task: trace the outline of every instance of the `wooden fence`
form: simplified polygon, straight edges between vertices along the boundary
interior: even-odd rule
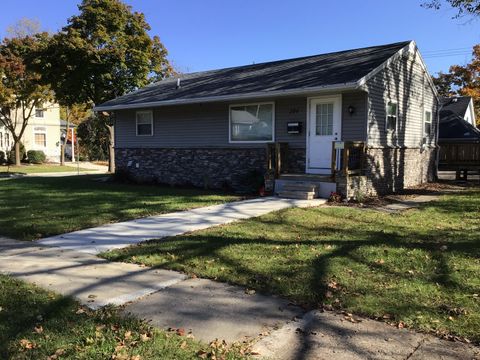
[[[439,142],[439,170],[476,170],[480,169],[480,142]]]

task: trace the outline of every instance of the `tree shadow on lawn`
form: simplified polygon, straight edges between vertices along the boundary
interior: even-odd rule
[[[332,304],[338,307],[355,308],[357,314],[378,317],[389,313],[389,321],[400,321],[417,317],[419,312],[428,312],[429,316],[445,318],[452,315],[451,309],[472,306],[477,317],[480,310],[473,300],[457,304],[458,298],[449,294],[465,297],[480,292],[480,287],[461,269],[465,264],[457,264],[453,257],[461,258],[460,262],[478,264],[480,249],[480,237],[450,226],[444,228],[430,227],[416,229],[412,221],[397,222],[394,215],[378,213],[378,217],[364,219],[360,216],[348,218],[348,227],[329,213],[328,208],[319,208],[317,216],[324,218],[330,216],[337,219],[337,223],[329,224],[325,222],[302,224],[298,220],[293,228],[286,211],[281,211],[276,218],[265,216],[249,220],[245,222],[171,238],[153,241],[105,255],[111,260],[137,262],[181,271],[199,276],[249,287],[265,292],[284,296],[308,307],[317,307],[322,304]],[[454,205],[446,200],[433,204],[428,204],[415,211],[421,212],[433,207],[440,207],[442,212],[459,214],[478,210],[478,202]],[[362,308],[361,301],[370,297],[376,297],[375,307],[371,305]],[[298,218],[312,210],[295,209]],[[349,231],[353,231],[345,239],[341,235]],[[273,229],[271,236],[264,230],[269,228]],[[480,341],[480,337],[473,334],[474,340]]]
[[[11,180],[0,183],[0,227],[2,235],[28,240],[49,236],[95,226],[115,221],[128,220],[145,216],[217,204],[226,201],[238,200],[238,197],[228,194],[198,189],[190,189],[110,183],[98,183],[91,180],[96,176],[82,176],[63,178],[28,178]]]

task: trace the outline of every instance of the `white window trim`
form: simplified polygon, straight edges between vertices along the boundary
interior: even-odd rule
[[[230,104],[229,107],[229,126],[228,130],[229,134],[229,143],[236,143],[234,144],[243,143],[271,143],[275,142],[275,125],[276,121],[275,112],[275,102],[254,102],[250,103]],[[231,111],[232,107],[247,106],[258,106],[261,105],[272,105],[272,140],[232,140],[232,126]]]
[[[433,117],[433,112],[428,110],[425,110],[424,113],[423,130],[423,135],[424,137],[431,136],[431,131],[433,126],[432,115]],[[430,133],[426,133],[425,129],[425,125],[426,123],[430,123],[430,128],[431,126]],[[427,113],[430,113],[430,122],[426,121],[427,117]]]
[[[45,149],[47,148],[47,128],[44,126],[34,126],[33,129],[33,141],[35,145],[35,147],[39,147]],[[45,143],[44,145],[40,145],[36,143],[35,135],[37,134],[44,134],[45,136]],[[41,128],[44,130],[36,130],[36,128]]]
[[[397,133],[398,128],[399,108],[398,103],[397,101],[389,100],[388,99],[386,106],[385,126],[385,130],[387,134],[390,134]],[[396,106],[396,112],[395,116],[396,120],[395,125],[395,129],[393,130],[389,130],[388,127],[388,119],[389,115],[388,112],[388,108],[389,104],[395,104]]]
[[[154,134],[154,126],[153,115],[153,111],[149,110],[144,110],[142,111],[136,111],[135,115],[136,121],[136,136],[153,136]],[[149,134],[138,134],[138,114],[148,114],[150,115],[151,133]]]

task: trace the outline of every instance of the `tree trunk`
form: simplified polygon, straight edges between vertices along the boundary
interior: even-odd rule
[[[15,144],[15,164],[16,166],[20,166],[21,165],[20,150],[20,141],[16,141]]]
[[[107,125],[107,127],[109,131],[109,164],[108,169],[109,173],[114,173],[115,171],[115,162],[114,143],[114,126]]]

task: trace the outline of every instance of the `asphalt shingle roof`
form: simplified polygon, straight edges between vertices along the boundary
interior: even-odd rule
[[[441,112],[442,112],[447,116],[453,113],[461,117],[464,117],[469,105],[470,101],[471,101],[471,97],[465,96],[460,96],[456,97],[445,97],[441,99],[442,104],[442,108]]]
[[[127,106],[133,106],[145,103],[157,103],[184,100],[197,100],[201,102],[202,98],[207,98],[240,95],[262,92],[266,95],[270,92],[313,88],[332,85],[353,84],[367,75],[403,48],[410,44],[410,41],[386,45],[363,48],[319,55],[222,69],[186,74],[173,78],[161,81],[131,93],[103,103],[97,107]],[[177,78],[181,78],[180,87],[177,88]]]
[[[453,97],[451,98],[441,98],[442,108],[440,112],[439,139],[463,139],[468,140],[475,139],[480,140],[480,130],[463,119],[471,99],[470,97]]]

